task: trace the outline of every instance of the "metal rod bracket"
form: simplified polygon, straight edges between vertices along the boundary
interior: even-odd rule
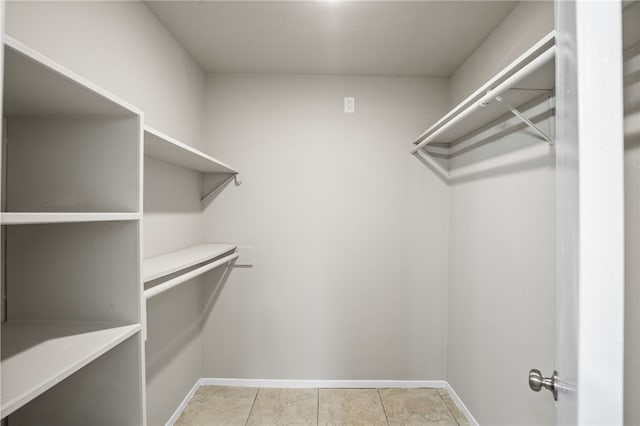
[[[505,101],[501,96],[496,96],[495,99],[503,105],[513,114],[522,121],[551,146],[554,142],[552,138],[550,137],[540,129],[530,120],[526,117],[518,110]]]
[[[220,181],[211,188],[203,191],[201,198],[201,203],[208,199],[211,195],[215,193],[233,178],[235,186],[240,186],[243,182],[239,177],[239,173],[235,173],[232,177],[228,177],[224,180]]]

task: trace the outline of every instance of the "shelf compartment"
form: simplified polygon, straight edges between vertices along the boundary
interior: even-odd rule
[[[0,224],[5,225],[45,224],[66,223],[99,222],[132,221],[141,219],[141,214],[137,213],[101,213],[71,212],[63,212],[39,213],[29,212],[4,212],[0,214]]]
[[[148,126],[145,126],[144,135],[144,151],[145,155],[182,167],[195,171],[208,174],[238,174],[236,170],[212,157],[207,155]]]
[[[140,323],[141,289],[138,238],[141,225],[139,221],[119,221],[115,222],[92,222],[18,225],[6,226],[4,230],[5,244],[3,251],[5,256],[6,316],[11,321],[101,322]]]
[[[86,323],[81,324],[48,322],[15,322],[9,321],[1,326],[2,340],[2,352],[1,373],[2,381],[1,410],[3,418],[10,414],[121,343],[141,329],[139,324],[116,326],[112,324]]]
[[[3,111],[4,127],[2,142],[6,165],[3,169],[3,178],[6,183],[3,211],[16,212],[140,212],[140,165],[142,153],[141,126],[141,112],[95,85],[10,37],[5,36]]]
[[[4,34],[5,55],[3,115],[7,116],[68,117],[123,117],[141,115],[138,110],[46,57]]]
[[[6,203],[4,211],[12,212],[139,212],[139,160],[141,155],[140,118],[103,118],[97,119],[59,118],[7,117],[4,142],[7,161],[5,169],[6,187]]]
[[[143,263],[143,279],[144,283],[164,277],[184,269],[197,265],[233,252],[238,246],[234,244],[200,244],[172,252],[167,254],[145,259]]]

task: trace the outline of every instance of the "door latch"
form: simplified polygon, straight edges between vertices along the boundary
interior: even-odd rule
[[[543,388],[544,388],[552,392],[554,401],[557,401],[558,397],[558,378],[557,371],[554,371],[553,376],[548,378],[544,378],[539,370],[535,369],[531,369],[529,373],[529,386],[533,391],[538,392]]]

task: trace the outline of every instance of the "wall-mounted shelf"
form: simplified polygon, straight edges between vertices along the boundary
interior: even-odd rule
[[[203,192],[201,198],[203,200],[223,183],[233,178],[237,179],[238,171],[208,155],[145,125],[144,136],[144,154],[153,158],[207,175],[218,175],[224,177],[221,181],[214,183],[211,188],[203,188]]]
[[[479,129],[490,124],[513,115],[526,124],[536,135],[550,144],[554,144],[551,136],[538,128],[532,121],[519,111],[519,108],[533,101],[545,93],[551,94],[555,87],[555,32],[551,32],[530,49],[492,78],[423,133],[415,141],[411,153],[420,157],[433,166],[445,176],[449,177],[449,171],[432,156],[431,149],[434,145],[440,148],[449,146],[464,139]]]
[[[167,254],[145,259],[143,263],[143,281],[147,282],[158,279],[176,272],[219,257],[234,251],[238,247],[234,244],[199,244],[190,247],[172,252]]]
[[[144,151],[145,155],[192,170],[204,173],[211,173],[234,174],[238,173],[236,170],[212,157],[207,155],[148,126],[145,126],[144,135]]]
[[[140,330],[140,324],[119,326],[84,323],[83,324],[26,322],[6,322],[1,326],[2,342],[2,352],[1,375],[2,380],[1,409],[3,418],[21,407],[72,374],[107,352]]]
[[[240,256],[235,251],[237,246],[232,244],[201,244],[167,254],[148,259],[143,262],[143,274],[145,283],[151,281],[168,276],[176,272],[192,267],[198,266],[193,269],[145,290],[144,295],[147,300],[220,266],[230,263]]]
[[[43,224],[62,223],[99,222],[128,221],[141,219],[141,213],[114,213],[70,212],[2,212],[0,215],[0,224],[5,225]]]

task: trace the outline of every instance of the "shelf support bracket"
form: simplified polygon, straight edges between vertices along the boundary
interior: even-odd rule
[[[201,198],[201,202],[205,202],[209,198],[220,191],[224,186],[232,180],[234,181],[235,186],[240,186],[242,183],[238,173],[234,173],[232,176],[226,175],[221,179],[215,175],[212,176],[212,180],[208,181],[206,174],[203,183],[203,192]],[[205,190],[204,187],[209,187]]]
[[[496,96],[495,99],[503,105],[513,114],[522,121],[551,146],[555,143],[550,137],[541,130],[530,120],[526,117],[518,110],[505,101],[501,96]]]

